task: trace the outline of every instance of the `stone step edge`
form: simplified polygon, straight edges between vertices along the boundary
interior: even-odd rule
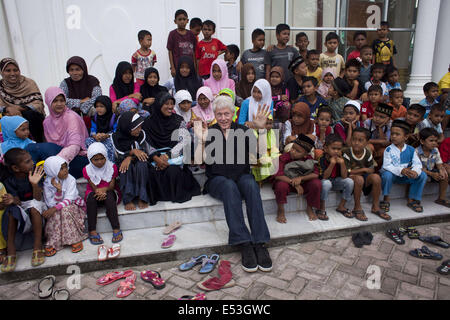
[[[406,227],[411,225],[418,226],[450,222],[450,214],[446,213],[431,216],[412,218],[402,220],[381,222],[369,225],[364,225],[344,228],[336,230],[327,230],[319,232],[306,234],[284,236],[276,238],[272,238],[270,242],[267,246],[269,248],[279,247],[313,241],[318,241],[338,238],[348,236],[354,233],[362,231],[369,231],[373,233],[383,231],[392,228]],[[82,270],[82,274],[105,270],[120,270],[122,269],[181,260],[187,260],[199,253],[199,248],[190,248],[175,251],[148,253],[147,254],[121,258],[104,262],[91,261],[78,263],[76,264]],[[37,269],[32,269],[6,274],[0,272],[0,285],[4,285],[12,283],[40,279],[48,275],[63,276],[68,275],[67,270],[68,264],[61,265]],[[201,250],[202,254],[211,254],[216,253],[222,255],[239,251],[237,247],[232,247],[226,244],[220,244],[222,245],[206,246]]]

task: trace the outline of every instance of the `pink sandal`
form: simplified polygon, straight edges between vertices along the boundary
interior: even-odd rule
[[[136,289],[135,284],[137,278],[135,274],[133,272],[133,274],[125,279],[125,281],[122,281],[117,291],[117,295],[115,295],[119,298],[123,298],[127,297],[132,293],[133,293],[135,289]]]
[[[160,273],[156,271],[150,271],[152,270],[148,271],[142,271],[140,276],[142,280],[149,283],[153,285],[154,288],[158,290],[162,290],[166,286],[165,282],[161,277]]]
[[[176,236],[175,235],[171,235],[162,243],[161,247],[164,249],[167,249],[173,246],[176,239]]]
[[[126,278],[133,275],[135,273],[131,270],[126,270],[128,271],[124,271],[114,272],[110,273],[98,279],[96,283],[97,283],[97,285],[105,286],[110,284],[116,281],[121,279]]]

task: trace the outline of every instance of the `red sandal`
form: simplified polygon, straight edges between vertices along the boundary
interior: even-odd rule
[[[127,297],[132,293],[133,293],[136,288],[135,286],[136,278],[137,278],[135,274],[133,272],[133,274],[125,279],[126,280],[121,282],[116,295],[119,298],[123,298]]]
[[[156,271],[152,271],[150,270],[148,271],[142,271],[140,275],[142,280],[148,283],[152,284],[153,287],[157,290],[161,290],[166,287],[165,281],[161,277],[160,273]]]

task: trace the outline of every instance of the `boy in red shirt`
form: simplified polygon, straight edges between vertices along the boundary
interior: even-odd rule
[[[198,72],[200,76],[204,79],[208,79],[210,76],[210,72],[212,63],[222,54],[227,50],[227,46],[225,46],[220,40],[211,37],[215,33],[216,27],[215,23],[209,20],[203,22],[202,32],[204,37],[204,39],[198,43],[196,50],[196,58],[198,62]]]
[[[368,93],[369,101],[366,102],[362,105],[361,110],[361,121],[365,122],[367,120],[373,118],[375,110],[378,107],[379,103],[382,103],[383,91],[380,85],[373,85],[369,88]]]

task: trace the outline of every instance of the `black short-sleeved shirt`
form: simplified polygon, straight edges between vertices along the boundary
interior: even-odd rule
[[[18,197],[21,202],[33,200],[33,189],[31,183],[29,182],[28,177],[23,179],[18,178],[14,176],[9,176],[11,177],[6,178],[3,183],[8,193],[14,197]],[[39,185],[42,187],[42,179]]]
[[[287,87],[289,92],[290,98],[290,100],[294,100],[297,101],[298,97],[303,94],[302,87],[300,86],[295,78],[296,77],[292,77],[288,80],[287,85]]]

